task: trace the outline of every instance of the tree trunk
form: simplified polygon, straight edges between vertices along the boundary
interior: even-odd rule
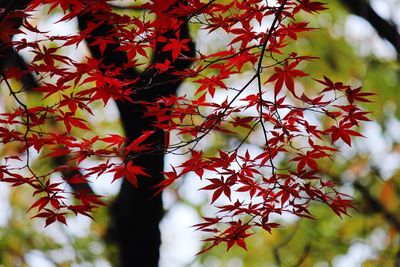
[[[138,188],[136,188],[124,178],[118,195],[110,210],[111,218],[111,223],[108,234],[108,239],[116,243],[119,250],[119,267],[129,267],[135,266],[142,267],[158,267],[159,255],[159,249],[161,242],[159,224],[163,215],[163,210],[161,194],[155,195],[154,186],[163,180],[163,176],[164,154],[160,151],[132,156],[134,165],[143,167],[151,177],[138,176]],[[160,97],[175,94],[181,82],[177,76],[170,71],[158,73],[153,69],[149,69],[140,74],[133,69],[126,69],[121,72],[121,79],[125,80],[141,78],[131,86],[135,88],[143,88],[132,95],[132,100],[149,101],[153,102]],[[149,138],[149,143],[155,144],[155,147],[164,147],[164,132],[154,127],[157,118],[145,116],[146,111],[143,105],[127,102],[117,101],[121,120],[128,142],[141,136],[143,130],[152,130],[156,132]],[[103,55],[97,46],[89,46],[93,57],[107,66],[123,67],[128,61],[126,54],[120,51],[114,51],[118,46],[117,41],[116,44],[108,44]],[[153,56],[152,63],[163,62],[167,59],[172,62],[173,70],[183,70],[190,66],[191,60],[194,56],[194,44],[190,43],[190,51],[185,51],[182,59],[177,59],[173,62],[170,52],[163,52],[161,44],[157,44]],[[90,45],[98,36],[109,36],[116,28],[104,21],[86,40]],[[85,29],[91,20],[97,21],[98,14],[93,11],[79,17],[79,25],[81,29]],[[182,17],[182,24],[180,31],[180,38],[190,38],[187,24]],[[173,32],[164,32],[162,37],[171,38]]]

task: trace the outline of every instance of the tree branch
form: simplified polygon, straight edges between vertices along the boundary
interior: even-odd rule
[[[382,215],[388,223],[392,225],[399,233],[400,231],[400,220],[394,213],[390,211],[377,199],[372,195],[366,186],[362,185],[359,181],[355,181],[353,184],[355,188],[356,189],[360,192],[363,198],[367,203],[372,211],[378,213],[382,214]]]
[[[28,66],[22,57],[11,45],[0,42],[0,71],[3,76],[7,76],[6,70],[12,67],[18,68],[21,72],[21,77],[20,82],[22,83],[24,91],[28,93],[38,93],[31,89],[39,87],[39,85],[33,74],[29,70]],[[14,1],[4,0],[0,0],[0,8],[4,8],[5,10],[0,17],[0,21],[6,17],[12,11],[25,9],[30,2],[30,0],[20,0]],[[68,182],[68,179],[80,173],[77,169],[73,171],[62,171],[63,177],[75,193],[84,192],[90,194],[94,194],[94,192],[88,183],[84,183],[76,184]],[[64,157],[53,158],[52,161],[56,166],[65,165],[68,161],[67,156],[62,156]],[[17,29],[23,24],[23,19],[19,17],[16,17],[12,19]],[[5,80],[8,77],[4,77]]]

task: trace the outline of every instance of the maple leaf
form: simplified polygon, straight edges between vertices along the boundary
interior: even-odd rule
[[[326,130],[325,132],[331,134],[332,144],[336,142],[338,139],[342,139],[347,145],[351,146],[351,136],[355,136],[364,137],[362,134],[350,129],[354,126],[353,125],[352,123],[346,123],[342,120],[339,124],[339,127],[333,126]]]
[[[78,118],[74,117],[72,112],[68,112],[63,114],[63,115],[64,116],[57,119],[63,121],[65,125],[68,132],[70,132],[72,128],[72,126],[86,130],[90,130],[90,129],[85,123],[84,124],[85,120]]]
[[[250,124],[254,119],[253,117],[243,117],[245,118],[236,117],[234,121],[232,123],[233,127],[235,127],[235,128],[240,126],[241,127],[250,129],[252,128]]]
[[[171,68],[171,61],[167,59],[163,62],[165,63],[157,63],[153,66],[157,69],[162,73],[166,71]]]
[[[322,91],[321,93],[334,90],[342,90],[347,89],[347,86],[345,85],[341,82],[335,82],[331,81],[328,77],[324,76],[323,75],[324,80],[313,79],[316,81],[326,86]]]
[[[129,161],[126,166],[125,174],[127,179],[133,186],[138,187],[138,183],[137,176],[142,176],[149,177],[151,176],[147,173],[143,167],[136,165],[134,165],[132,161]]]
[[[137,138],[130,143],[130,144],[126,146],[126,153],[130,153],[133,152],[137,153],[138,152],[142,152],[148,150],[152,148],[151,144],[142,144],[151,137],[154,133],[154,131],[143,131],[142,135]]]
[[[305,167],[305,166],[309,166],[311,169],[315,170],[319,170],[316,160],[317,159],[329,156],[331,155],[319,150],[313,150],[311,151],[307,151],[307,152],[303,154],[297,153],[298,156],[290,160],[293,161],[297,161],[297,172],[301,172]]]
[[[172,60],[175,61],[181,53],[182,50],[187,51],[189,51],[188,43],[190,42],[190,39],[176,39],[172,38],[170,39],[169,39],[167,44],[163,47],[162,51],[171,51],[172,53]]]
[[[248,233],[247,231],[250,227],[251,226],[244,224],[243,226],[241,221],[240,220],[236,222],[234,221],[230,223],[231,226],[226,230],[225,230],[223,234],[225,235],[223,239],[224,243],[225,241],[227,245],[227,251],[229,251],[235,244],[244,249],[244,250],[248,250],[247,249],[245,241],[246,238],[252,235],[252,233]]]
[[[362,136],[356,129],[362,121],[368,121],[367,113],[358,106],[358,102],[367,102],[372,94],[325,77],[315,81],[324,88],[313,97],[312,90],[303,91],[295,82],[306,75],[299,63],[316,59],[313,55],[299,56],[293,43],[305,32],[314,31],[303,18],[305,12],[309,17],[327,8],[324,3],[310,0],[262,2],[258,0],[236,1],[207,1],[195,0],[151,1],[126,7],[135,10],[131,15],[113,10],[114,1],[30,0],[26,10],[27,1],[14,1],[10,8],[0,10],[2,31],[0,37],[7,57],[19,59],[17,52],[27,50],[33,55],[31,62],[18,62],[1,73],[3,83],[16,107],[0,116],[0,142],[16,148],[0,167],[0,180],[14,186],[29,185],[34,189],[34,199],[29,210],[45,220],[46,226],[56,222],[66,224],[66,212],[90,217],[95,208],[104,204],[100,197],[88,189],[68,192],[66,183],[90,188],[87,177],[111,174],[114,181],[123,178],[139,190],[154,190],[156,194],[191,173],[195,173],[202,184],[199,189],[208,191],[218,215],[194,226],[198,230],[211,234],[204,240],[212,243],[199,253],[225,243],[228,251],[235,245],[247,250],[246,239],[252,234],[251,228],[261,228],[269,232],[280,225],[270,221],[270,216],[288,213],[313,220],[308,208],[313,199],[325,203],[340,216],[352,207],[348,197],[338,192],[333,181],[319,178],[320,162],[338,150],[331,146],[340,139],[351,146],[351,136]],[[64,14],[56,23],[78,18],[80,31],[73,35],[45,32],[29,22],[30,11],[45,4],[50,12],[60,9]],[[127,137],[106,132],[99,136],[100,129],[90,129],[87,121],[109,102],[115,102]],[[183,162],[160,174],[166,179],[159,179],[151,164],[162,162],[164,153],[185,153]],[[210,53],[201,44],[195,49],[190,36],[192,27],[189,23],[200,23],[196,33],[201,41],[204,33],[213,32],[223,45],[213,45]],[[24,81],[33,77],[36,91],[45,101],[27,101],[28,89],[14,90],[10,79]],[[46,174],[37,173],[30,160],[39,165],[48,158],[57,165]],[[194,150],[204,144],[208,147],[210,140],[219,141],[218,151],[204,153]],[[16,33],[40,35],[38,40],[14,39]],[[134,229],[143,229],[128,217],[115,218]],[[40,157],[30,157],[30,148],[46,152]],[[273,83],[274,92],[271,96],[267,85],[261,83],[267,74],[266,83]],[[83,59],[72,60],[71,53],[89,56]],[[155,180],[155,186],[142,182],[147,176]],[[268,21],[266,30],[254,30],[257,22],[262,27]],[[80,51],[83,39],[88,43],[87,51]],[[184,94],[176,96],[177,88],[182,84]],[[56,183],[53,177],[61,172],[63,179]],[[65,204],[71,196],[75,199],[74,205]],[[325,145],[326,136],[331,137],[332,145]],[[144,154],[155,161],[140,160]],[[131,192],[124,187],[129,183],[123,183],[121,192]],[[197,86],[187,86],[186,80],[194,82]],[[14,161],[21,161],[21,168],[16,168]],[[81,162],[91,156],[97,160]],[[133,231],[137,235],[146,235],[140,231]],[[115,163],[116,156],[123,163]],[[222,199],[227,203],[216,205]],[[145,199],[137,205],[146,205]],[[68,53],[61,49],[67,46]]]
[[[319,11],[327,10],[326,3],[309,0],[302,0],[300,3],[299,8],[309,13],[319,13]]]
[[[172,166],[173,171],[165,172],[161,173],[165,176],[165,179],[152,188],[158,189],[154,194],[154,195],[158,195],[159,194],[166,188],[173,183],[179,178],[181,177],[181,174],[178,174],[175,168]]]
[[[117,134],[108,134],[108,137],[103,138],[99,139],[104,142],[109,144],[108,147],[112,147],[117,146],[119,148],[126,142],[126,138]]]
[[[295,69],[299,62],[295,61],[289,64],[286,60],[283,68],[277,67],[274,68],[275,72],[267,81],[266,83],[275,81],[275,84],[274,89],[275,95],[278,95],[281,90],[283,86],[283,84],[285,84],[288,90],[295,96],[296,96],[294,85],[294,78],[307,76],[309,75],[300,70]]]
[[[58,221],[66,225],[67,225],[66,221],[65,216],[66,213],[57,213],[54,211],[49,209],[45,209],[45,212],[38,213],[38,214],[32,217],[33,218],[45,218],[45,227],[55,222],[56,221]]]
[[[114,176],[113,181],[114,181],[121,178],[125,176],[128,181],[135,187],[137,188],[138,186],[138,176],[150,177],[143,167],[136,165],[131,161],[129,161],[123,166],[118,166],[108,172],[114,172]]]
[[[231,187],[234,183],[234,181],[233,180],[229,178],[225,181],[224,177],[219,178],[221,179],[214,178],[206,179],[211,182],[211,184],[202,188],[199,189],[202,190],[214,190],[212,197],[211,204],[215,202],[220,196],[223,192],[225,194],[224,195],[230,199],[231,195]]]
[[[243,70],[242,69],[243,65],[250,62],[253,66],[258,60],[257,57],[253,54],[248,51],[244,51],[239,53],[234,57],[229,58],[226,67],[233,66],[235,66],[239,72]]]
[[[374,93],[364,92],[361,91],[361,87],[360,87],[353,89],[349,87],[345,90],[346,96],[350,104],[353,104],[354,101],[367,102],[371,102],[370,100],[365,97],[376,95]]]

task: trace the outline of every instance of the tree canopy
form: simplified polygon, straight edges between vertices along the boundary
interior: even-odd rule
[[[130,266],[134,262],[147,266],[158,266],[160,235],[158,225],[163,215],[161,191],[198,178],[199,190],[206,193],[211,212],[202,215],[204,220],[194,224],[194,229],[205,233],[205,245],[199,252],[204,259],[223,245],[228,250],[235,246],[247,250],[247,240],[266,233],[278,241],[272,251],[275,264],[285,266],[281,255],[297,232],[314,238],[328,235],[328,226],[314,227],[310,225],[331,214],[346,218],[352,208],[360,207],[342,184],[345,175],[381,175],[377,169],[364,173],[354,171],[362,164],[363,155],[356,163],[345,160],[355,153],[353,137],[364,137],[359,128],[362,122],[369,121],[368,104],[375,93],[361,89],[360,83],[365,66],[354,64],[355,51],[340,39],[319,28],[342,15],[343,11],[324,17],[328,5],[315,1],[214,1],[180,0],[161,2],[133,1],[1,1],[2,91],[7,95],[4,112],[0,113],[2,154],[0,180],[15,187],[25,187],[33,196],[26,217],[42,218],[45,226],[53,224],[68,224],[70,214],[92,217],[94,211],[106,201],[91,185],[102,179],[122,180],[120,191],[110,207],[110,221],[105,236],[118,245],[120,266]],[[381,199],[376,198],[362,180],[354,178],[350,186],[359,193],[370,211],[380,213],[396,229],[397,218],[385,205],[394,188],[394,182],[385,182]],[[307,255],[311,250],[322,251],[328,249],[321,245],[317,250],[310,240],[296,248],[299,252],[286,259],[292,264],[314,260]],[[115,117],[107,119],[102,110],[111,111],[114,104],[119,113],[120,126],[115,127]],[[165,154],[178,158],[164,169],[163,163]],[[60,25],[72,25],[72,32],[51,29]],[[312,219],[308,220],[293,219],[295,224],[285,222],[287,217]],[[254,248],[246,252],[255,263]],[[45,27],[39,23],[47,18],[52,20]]]

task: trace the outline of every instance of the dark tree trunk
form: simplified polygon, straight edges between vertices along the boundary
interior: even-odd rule
[[[23,85],[25,90],[29,90],[37,86],[37,84],[33,75],[28,69],[22,57],[11,47],[4,44],[0,40],[0,70],[3,71],[13,66],[18,68],[22,71],[23,75],[21,78],[21,81]],[[0,9],[4,9],[4,12],[0,16],[0,21],[2,21],[10,12],[14,12],[16,10],[24,10],[30,1],[31,0],[0,0]],[[20,17],[13,17],[12,20],[15,29],[18,29],[22,25],[23,19]],[[10,40],[12,37],[10,35]]]
[[[161,242],[159,226],[163,213],[161,194],[154,195],[155,191],[153,187],[163,180],[164,154],[160,151],[132,156],[134,164],[144,168],[151,177],[144,177],[138,176],[138,188],[136,188],[124,178],[119,194],[111,207],[111,223],[108,235],[108,239],[116,243],[119,250],[119,263],[121,267],[143,266],[150,267],[158,267],[159,255],[159,249]],[[153,101],[162,96],[168,96],[175,93],[181,82],[172,72],[157,73],[154,69],[149,69],[140,74],[133,69],[128,69],[121,72],[121,79],[127,80],[136,78],[140,78],[133,86],[140,89],[131,97],[135,101]],[[129,102],[116,101],[119,110],[122,124],[128,140],[133,140],[141,136],[143,130],[155,130],[149,141],[157,147],[164,147],[164,132],[154,127],[157,118],[145,116],[146,110],[142,105]],[[97,46],[90,46],[92,56],[102,62],[106,66],[112,65],[116,67],[122,67],[128,60],[125,53],[114,50],[119,46],[116,39],[116,43],[107,46],[102,56]],[[194,46],[191,42],[189,51],[184,52],[184,59],[177,59],[173,64],[173,70],[184,70],[189,66],[194,55]],[[113,26],[105,22],[96,29],[86,41],[90,44],[97,36],[107,36],[115,30]],[[151,63],[164,62],[166,58],[172,61],[170,52],[161,52],[162,48],[158,43]],[[99,14],[89,13],[79,16],[79,27],[84,30],[90,20],[97,20]],[[180,29],[180,38],[189,38],[189,31],[186,23],[182,17],[182,25]],[[162,35],[167,38],[172,36],[172,32],[166,32]]]
[[[132,155],[133,164],[143,167],[151,177],[138,177],[138,188],[133,187],[126,179],[123,180],[120,191],[110,210],[112,218],[108,238],[117,244],[119,251],[119,266],[124,267],[154,267],[158,266],[159,256],[159,249],[161,242],[159,227],[163,214],[161,194],[154,196],[155,191],[152,187],[159,183],[163,178],[162,174],[164,162],[164,155],[161,151],[139,155]],[[132,100],[153,101],[162,96],[168,96],[175,93],[182,81],[172,71],[177,70],[184,70],[191,64],[191,60],[194,56],[194,43],[189,44],[190,50],[183,52],[183,57],[173,61],[170,52],[162,52],[162,44],[158,43],[154,52],[152,63],[163,63],[167,59],[173,62],[171,71],[166,71],[160,74],[153,69],[149,69],[139,74],[133,68],[123,69],[124,65],[128,60],[126,54],[120,51],[114,51],[119,45],[117,38],[114,44],[108,44],[103,55],[97,46],[89,46],[93,58],[102,62],[104,72],[110,66],[123,68],[120,78],[126,80],[132,80],[139,77],[139,81],[134,84],[135,88],[142,88],[132,96]],[[164,146],[164,132],[154,127],[157,118],[145,116],[146,111],[142,105],[126,102],[116,101],[119,110],[122,124],[128,140],[133,140],[141,136],[143,130],[151,130],[156,131],[149,141],[160,147]],[[115,30],[114,26],[104,17],[100,19],[102,11],[94,10],[87,10],[78,17],[80,30],[86,29],[89,22],[103,22],[85,39],[90,45],[96,38],[107,36]],[[3,59],[0,68],[4,70],[11,66],[19,67],[25,74],[22,81],[27,90],[38,86],[33,75],[29,71],[23,59],[12,48],[1,45],[1,55],[8,60]],[[26,0],[5,1],[0,0],[0,8],[4,8],[9,12],[19,9],[23,10],[30,1]],[[183,17],[181,17],[180,38],[190,38],[187,23]],[[170,38],[175,37],[173,32],[160,32],[163,37]],[[72,188],[76,191],[83,190],[92,192],[86,183],[83,188]],[[55,159],[55,164],[65,164],[65,158]],[[16,21],[16,25],[21,25],[23,19]],[[67,178],[71,174],[64,174]],[[177,3],[186,3],[182,0]]]
[[[350,11],[352,13],[363,18],[369,22],[375,29],[380,36],[388,41],[392,44],[396,51],[400,60],[400,34],[398,30],[398,26],[392,22],[388,21],[383,18],[377,13],[375,11],[369,3],[369,1],[363,0],[341,0],[342,4],[347,7]]]

